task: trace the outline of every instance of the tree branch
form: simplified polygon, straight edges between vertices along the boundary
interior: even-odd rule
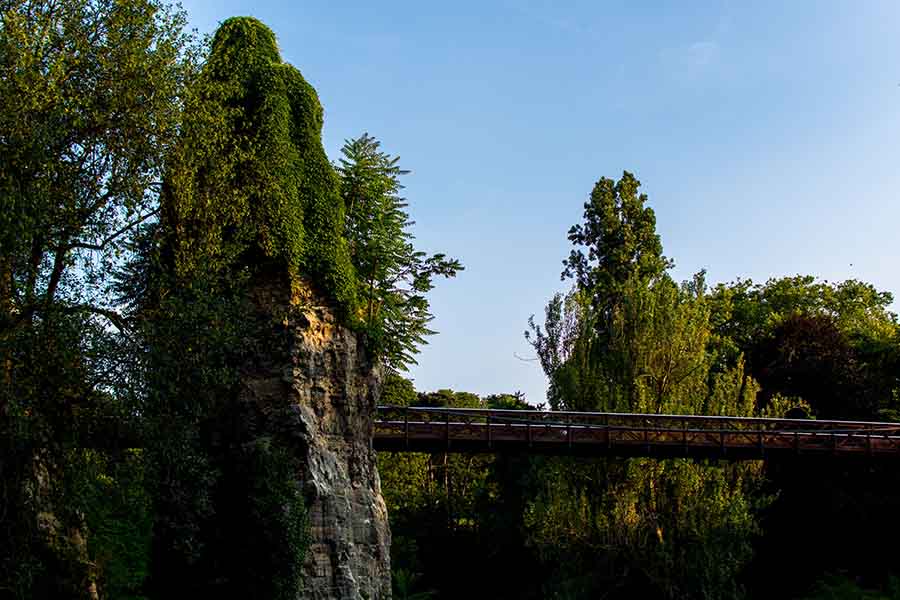
[[[94,244],[78,241],[65,246],[66,250],[79,248],[90,250],[101,251],[109,244],[116,240],[120,236],[154,216],[159,215],[160,209],[158,208],[129,223],[105,238],[99,244]]]
[[[54,298],[57,288],[62,276],[65,265],[65,256],[68,250],[64,245],[56,249],[53,268],[47,288],[44,302],[46,307],[49,308]]]
[[[110,309],[106,309],[88,304],[80,304],[69,307],[65,312],[72,313],[82,311],[98,315],[104,317],[122,333],[127,336],[129,328],[126,318],[117,312]]]

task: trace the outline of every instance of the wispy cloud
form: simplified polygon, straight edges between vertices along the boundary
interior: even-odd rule
[[[661,65],[664,71],[674,78],[689,81],[694,81],[707,75],[719,64],[721,57],[721,49],[719,43],[713,40],[699,40],[686,45],[675,47],[664,48],[659,53]]]
[[[551,29],[571,34],[582,35],[595,38],[600,32],[577,14],[571,7],[567,8],[559,6],[556,2],[525,3],[513,1],[503,3],[508,11],[522,15]]]
[[[708,68],[718,60],[720,49],[718,42],[707,40],[705,41],[698,41],[693,43],[688,46],[685,58],[686,63],[689,68],[693,70],[700,70]]]

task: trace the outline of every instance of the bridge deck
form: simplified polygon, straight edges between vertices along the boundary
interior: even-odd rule
[[[602,455],[750,459],[789,454],[876,457],[900,457],[900,423],[749,418],[712,416],[558,412],[402,407],[381,406],[378,410],[373,444],[376,450],[407,452],[518,452],[575,455]]]

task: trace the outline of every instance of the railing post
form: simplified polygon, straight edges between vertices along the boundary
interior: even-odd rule
[[[758,429],[758,446],[761,458],[765,456],[765,449],[763,439],[763,423],[759,421],[757,425]]]
[[[448,450],[450,447],[450,416],[449,412],[445,412],[445,428],[446,426],[445,432],[446,444]]]
[[[409,407],[407,406],[403,408],[404,416],[404,436],[405,446],[408,450],[409,446]]]
[[[527,437],[529,449],[530,448],[532,447],[532,441],[531,420],[527,418],[526,423]]]
[[[571,415],[567,415],[566,422],[566,434],[568,446],[571,450],[572,445],[571,432],[571,422],[572,420]]]
[[[486,419],[487,433],[488,448],[492,450],[492,441],[491,418],[491,413],[488,411]]]
[[[686,457],[688,454],[687,435],[688,421],[684,419],[682,421],[682,434],[683,452]]]
[[[606,440],[607,451],[609,452],[612,447],[611,432],[609,422],[609,415],[604,413],[603,419],[603,423]]]

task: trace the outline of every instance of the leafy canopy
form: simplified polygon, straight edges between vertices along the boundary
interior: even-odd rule
[[[5,552],[0,552],[0,589],[14,597],[78,597],[93,581],[115,596],[139,593],[146,565],[143,554],[148,543],[148,501],[142,491],[144,456],[80,451],[82,432],[135,414],[122,391],[129,386],[127,362],[140,351],[129,344],[130,324],[119,314],[108,290],[113,272],[134,229],[155,219],[165,157],[177,135],[185,82],[195,71],[196,47],[184,32],[185,14],[157,0],[69,0],[62,2],[36,0],[1,0],[0,5],[0,208],[0,454],[0,497],[4,498],[0,527]]]
[[[642,281],[658,276],[674,264],[662,254],[662,244],[655,228],[656,223],[654,211],[646,205],[647,195],[639,192],[640,182],[626,170],[618,181],[603,177],[595,183],[588,201],[584,205],[584,222],[571,227],[567,236],[575,247],[563,264],[562,279],[573,278],[577,288],[590,295],[592,305],[598,310],[606,310],[622,293],[622,288],[633,276]]]
[[[380,142],[365,133],[358,138],[345,142],[337,169],[341,179],[341,194],[347,209],[345,228],[351,259],[357,273],[362,319],[374,346],[379,349],[385,364],[391,370],[405,370],[409,364],[416,364],[414,357],[420,345],[426,343],[426,337],[436,333],[427,327],[433,317],[425,294],[432,289],[434,276],[452,277],[464,268],[459,261],[438,253],[430,256],[415,248],[410,227],[414,224],[405,209],[409,205],[399,194],[402,187],[398,178],[409,172],[398,167],[399,158],[380,151]]]

